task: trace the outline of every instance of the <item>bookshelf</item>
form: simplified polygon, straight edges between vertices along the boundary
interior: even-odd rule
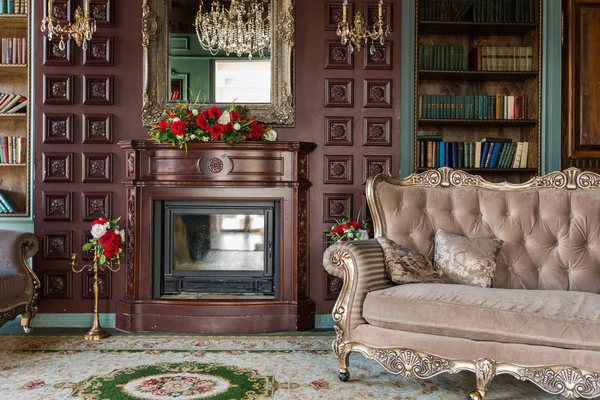
[[[27,105],[19,109],[14,110],[23,100],[16,99],[10,109],[4,109],[7,99],[0,106],[0,152],[0,194],[8,199],[12,211],[3,203],[4,209],[0,208],[0,219],[23,217],[30,217],[30,172],[31,168],[30,151],[31,142],[30,133],[29,114],[31,106],[31,53],[29,20],[30,0],[20,0],[18,8],[12,14],[0,13],[0,48],[2,56],[0,64],[0,100],[6,95],[18,95],[27,100]],[[9,142],[12,153],[8,156],[9,150],[5,148]]]
[[[417,0],[415,18],[414,170],[421,172],[442,166],[448,166],[484,176],[488,181],[522,182],[541,173],[541,149],[542,19],[542,0]]]

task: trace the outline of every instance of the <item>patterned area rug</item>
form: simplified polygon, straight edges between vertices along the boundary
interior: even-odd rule
[[[388,373],[376,363],[357,354],[351,355],[350,382],[342,383],[337,378],[337,363],[331,348],[332,337],[316,336],[211,337],[203,336],[153,336],[119,335],[97,342],[88,342],[77,336],[42,336],[2,335],[0,346],[0,399],[41,399],[45,400],[72,399],[152,399],[175,400],[216,399],[348,399],[443,400],[464,399],[475,386],[475,375],[465,372],[453,375],[442,375],[426,381],[412,381]],[[560,397],[547,395],[531,383],[518,381],[510,376],[500,376],[495,379],[486,400],[555,399]]]

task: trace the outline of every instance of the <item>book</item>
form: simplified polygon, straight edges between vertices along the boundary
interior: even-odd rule
[[[19,212],[19,208],[18,207],[14,202],[8,192],[0,189],[0,201],[3,205],[8,211],[10,213]]]
[[[28,100],[23,97],[21,97],[14,106],[10,109],[5,112],[7,113],[11,113],[24,112],[24,110],[28,103]]]
[[[0,109],[0,113],[6,113],[6,111],[14,106],[22,96],[17,94],[16,93],[12,99],[6,101],[4,106],[1,108]]]
[[[8,10],[8,1],[6,0],[0,0],[0,14],[6,14]]]
[[[7,13],[10,14],[14,14],[15,12],[15,4],[14,0],[8,0],[7,3]]]

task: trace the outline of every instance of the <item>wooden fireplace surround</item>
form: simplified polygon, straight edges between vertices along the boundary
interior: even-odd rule
[[[308,330],[314,328],[315,303],[309,298],[308,191],[311,184],[308,178],[308,154],[317,146],[313,143],[301,142],[261,142],[241,143],[233,146],[223,143],[189,143],[187,151],[147,140],[120,141],[119,145],[126,153],[126,178],[124,182],[126,189],[126,295],[118,302],[116,310],[116,328],[131,332],[152,331],[158,332],[217,333],[253,333],[283,331]],[[175,300],[153,299],[153,200],[218,200],[231,198],[281,201],[280,281],[279,300]]]

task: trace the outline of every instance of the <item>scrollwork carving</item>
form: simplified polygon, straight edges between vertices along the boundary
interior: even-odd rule
[[[496,361],[489,359],[479,359],[476,363],[476,370],[477,388],[480,390],[487,391],[493,379],[496,375]]]
[[[293,48],[295,45],[294,40],[295,34],[294,11],[294,5],[293,0],[285,12],[282,18],[277,27],[277,31],[276,35],[282,38],[286,42]]]
[[[151,10],[148,4],[147,0],[145,0],[142,9],[142,43],[143,47],[148,47],[151,41],[155,41],[157,37],[159,30],[159,25],[156,14]]]
[[[525,368],[519,371],[518,375],[522,380],[526,379],[534,383],[547,392],[553,394],[561,395],[567,398],[576,398],[580,397],[593,398],[600,396],[600,374],[585,372],[573,367],[559,367],[557,368]]]
[[[455,365],[448,360],[429,355],[419,353],[409,349],[397,351],[392,349],[380,349],[370,348],[367,353],[367,357],[374,359],[390,372],[409,378],[415,378],[426,379],[445,372],[451,372]]]

